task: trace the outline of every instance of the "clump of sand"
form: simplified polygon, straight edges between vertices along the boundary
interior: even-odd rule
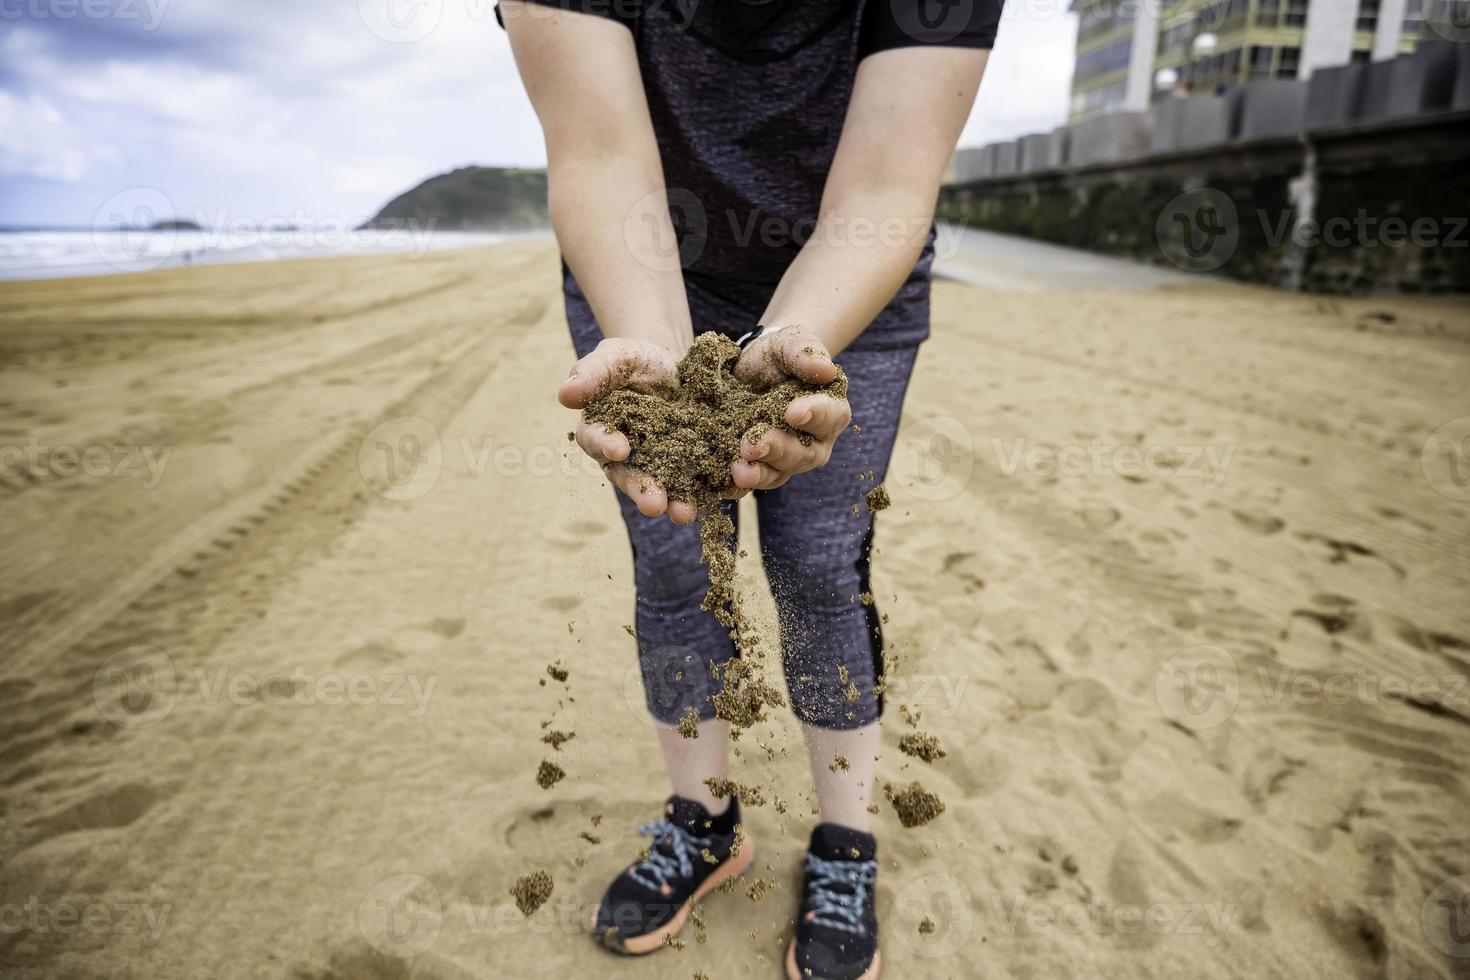
[[[944,812],[945,806],[938,796],[925,790],[918,782],[914,782],[900,789],[889,783],[884,786],[884,795],[894,807],[903,826],[909,828],[926,824]]]
[[[561,767],[549,761],[543,760],[538,769],[536,776],[538,785],[545,789],[549,789],[564,778],[566,774]]]
[[[936,737],[931,734],[916,732],[910,732],[903,735],[900,740],[899,747],[902,753],[916,757],[927,763],[931,763],[936,759],[945,757],[947,754]]]
[[[528,917],[535,913],[552,894],[555,885],[551,876],[546,870],[539,870],[518,877],[510,890],[510,894],[515,898],[517,906],[524,916]]]

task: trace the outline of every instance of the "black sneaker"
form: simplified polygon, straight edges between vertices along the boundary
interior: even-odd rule
[[[880,968],[874,894],[877,873],[876,842],[873,836],[839,825],[823,823],[814,828],[805,861],[804,894],[795,932],[786,957],[786,972],[789,980],[873,980],[879,976]]]
[[[738,800],[733,797],[726,812],[715,819],[697,802],[672,795],[665,804],[663,819],[639,826],[638,832],[653,837],[647,857],[631,865],[609,885],[593,920],[594,935],[605,947],[621,954],[640,955],[655,951],[683,928],[693,905],[726,880],[743,873],[754,862],[751,838],[742,834],[738,853],[733,853],[740,814]]]

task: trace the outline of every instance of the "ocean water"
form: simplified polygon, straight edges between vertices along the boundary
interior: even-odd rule
[[[546,233],[446,232],[422,229],[376,230],[275,228],[262,230],[195,231],[191,230],[0,230],[0,280],[36,279],[117,274],[196,265],[279,260],[345,254],[399,252],[415,255],[435,250],[501,242]]]

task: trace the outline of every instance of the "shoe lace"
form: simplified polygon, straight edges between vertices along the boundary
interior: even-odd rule
[[[868,894],[876,882],[877,866],[876,861],[825,860],[807,852],[805,860],[807,878],[805,906],[812,913],[811,921],[845,932],[856,933],[863,931],[862,917]]]
[[[660,890],[672,877],[691,878],[694,872],[694,859],[700,855],[702,849],[710,847],[711,838],[699,837],[665,818],[638,826],[639,835],[651,835],[653,840],[647,857],[634,864],[630,870],[630,876],[651,889]]]

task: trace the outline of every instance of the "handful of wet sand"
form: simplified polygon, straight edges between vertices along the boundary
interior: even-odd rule
[[[678,365],[678,388],[652,394],[621,389],[601,394],[584,408],[583,421],[623,432],[632,448],[626,464],[645,472],[665,490],[669,498],[693,503],[701,521],[702,557],[710,567],[711,588],[704,604],[727,626],[737,628],[738,604],[734,591],[733,525],[719,507],[721,495],[731,489],[730,466],[739,459],[741,438],[756,439],[770,428],[782,429],[808,442],[810,437],[791,428],[784,420],[786,409],[795,398],[818,392],[845,399],[848,383],[840,368],[834,381],[820,387],[788,380],[768,389],[757,389],[735,377],[733,368],[742,351],[734,342],[716,332],[702,333]]]

